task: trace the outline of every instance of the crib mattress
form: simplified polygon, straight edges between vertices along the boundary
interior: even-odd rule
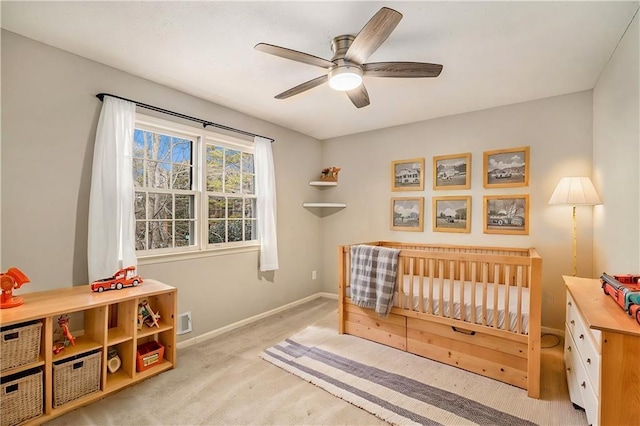
[[[453,281],[454,290],[453,301],[450,300],[450,280],[445,279],[442,286],[443,294],[443,315],[449,317],[460,320],[461,314],[460,286],[464,284],[464,316],[463,321],[482,324],[483,284],[477,283]],[[507,290],[509,294],[508,315],[508,329],[513,332],[517,332],[518,316],[517,306],[518,302],[518,288],[513,286],[497,285],[488,283],[486,294],[486,324],[490,326],[494,325],[494,316],[497,316],[498,328],[505,329],[505,319],[506,315],[505,304],[505,296]],[[423,312],[428,312],[429,300],[429,279],[419,277],[413,277],[413,285],[410,287],[411,277],[405,276],[403,285],[404,299],[403,307],[399,305],[399,293],[395,293],[393,303],[395,307],[420,311],[420,303],[422,303]],[[521,334],[528,334],[529,318],[529,289],[521,286],[522,296],[521,319]],[[440,315],[440,279],[434,278],[432,283],[433,293],[433,315]],[[472,294],[475,290],[475,318],[472,318]],[[498,298],[497,313],[494,307],[494,291],[497,287]],[[423,298],[420,302],[419,291],[419,285],[423,285]]]

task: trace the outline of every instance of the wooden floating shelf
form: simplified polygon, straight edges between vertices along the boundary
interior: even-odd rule
[[[336,181],[312,181],[308,183],[310,186],[319,187],[334,187],[338,185],[338,182]]]
[[[319,202],[309,202],[307,203],[303,203],[303,207],[308,208],[345,208],[347,207],[346,203],[341,203]]]

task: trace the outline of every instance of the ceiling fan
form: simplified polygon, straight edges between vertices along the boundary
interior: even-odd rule
[[[356,36],[350,35],[341,35],[333,38],[331,48],[334,54],[330,61],[313,55],[265,43],[259,43],[254,48],[259,51],[291,60],[320,67],[329,70],[326,74],[298,85],[275,96],[276,99],[285,99],[299,94],[327,82],[331,88],[340,91],[344,91],[357,108],[362,108],[370,104],[368,93],[362,81],[363,76],[378,77],[407,78],[436,77],[441,73],[443,66],[438,64],[415,62],[387,62],[365,63],[369,56],[375,52],[390,35],[402,18],[402,14],[390,8],[383,7],[372,17]]]

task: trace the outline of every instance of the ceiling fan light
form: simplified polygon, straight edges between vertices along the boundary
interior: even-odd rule
[[[331,70],[328,74],[329,79],[328,83],[331,88],[338,91],[348,91],[359,87],[362,83],[362,71],[359,67],[347,65],[339,66]]]

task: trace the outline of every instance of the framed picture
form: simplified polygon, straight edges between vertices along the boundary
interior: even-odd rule
[[[484,196],[484,206],[483,210],[484,218],[484,233],[491,234],[504,234],[529,235],[529,194],[521,195],[506,195]]]
[[[471,163],[471,153],[458,154],[441,156],[435,156],[433,159],[433,190],[470,189]]]
[[[484,171],[484,188],[494,188],[517,187],[528,186],[529,178],[529,156],[530,150],[528,146],[518,148],[489,151],[484,152]]]
[[[417,158],[413,159],[393,161],[391,165],[391,181],[392,191],[420,191],[424,190],[424,158]]]
[[[471,196],[448,196],[444,197],[432,197],[433,211],[433,232],[449,232],[470,233],[470,225],[471,219],[470,215],[471,207]]]
[[[422,232],[424,227],[424,197],[398,197],[391,199],[391,229],[394,230],[416,232]]]

